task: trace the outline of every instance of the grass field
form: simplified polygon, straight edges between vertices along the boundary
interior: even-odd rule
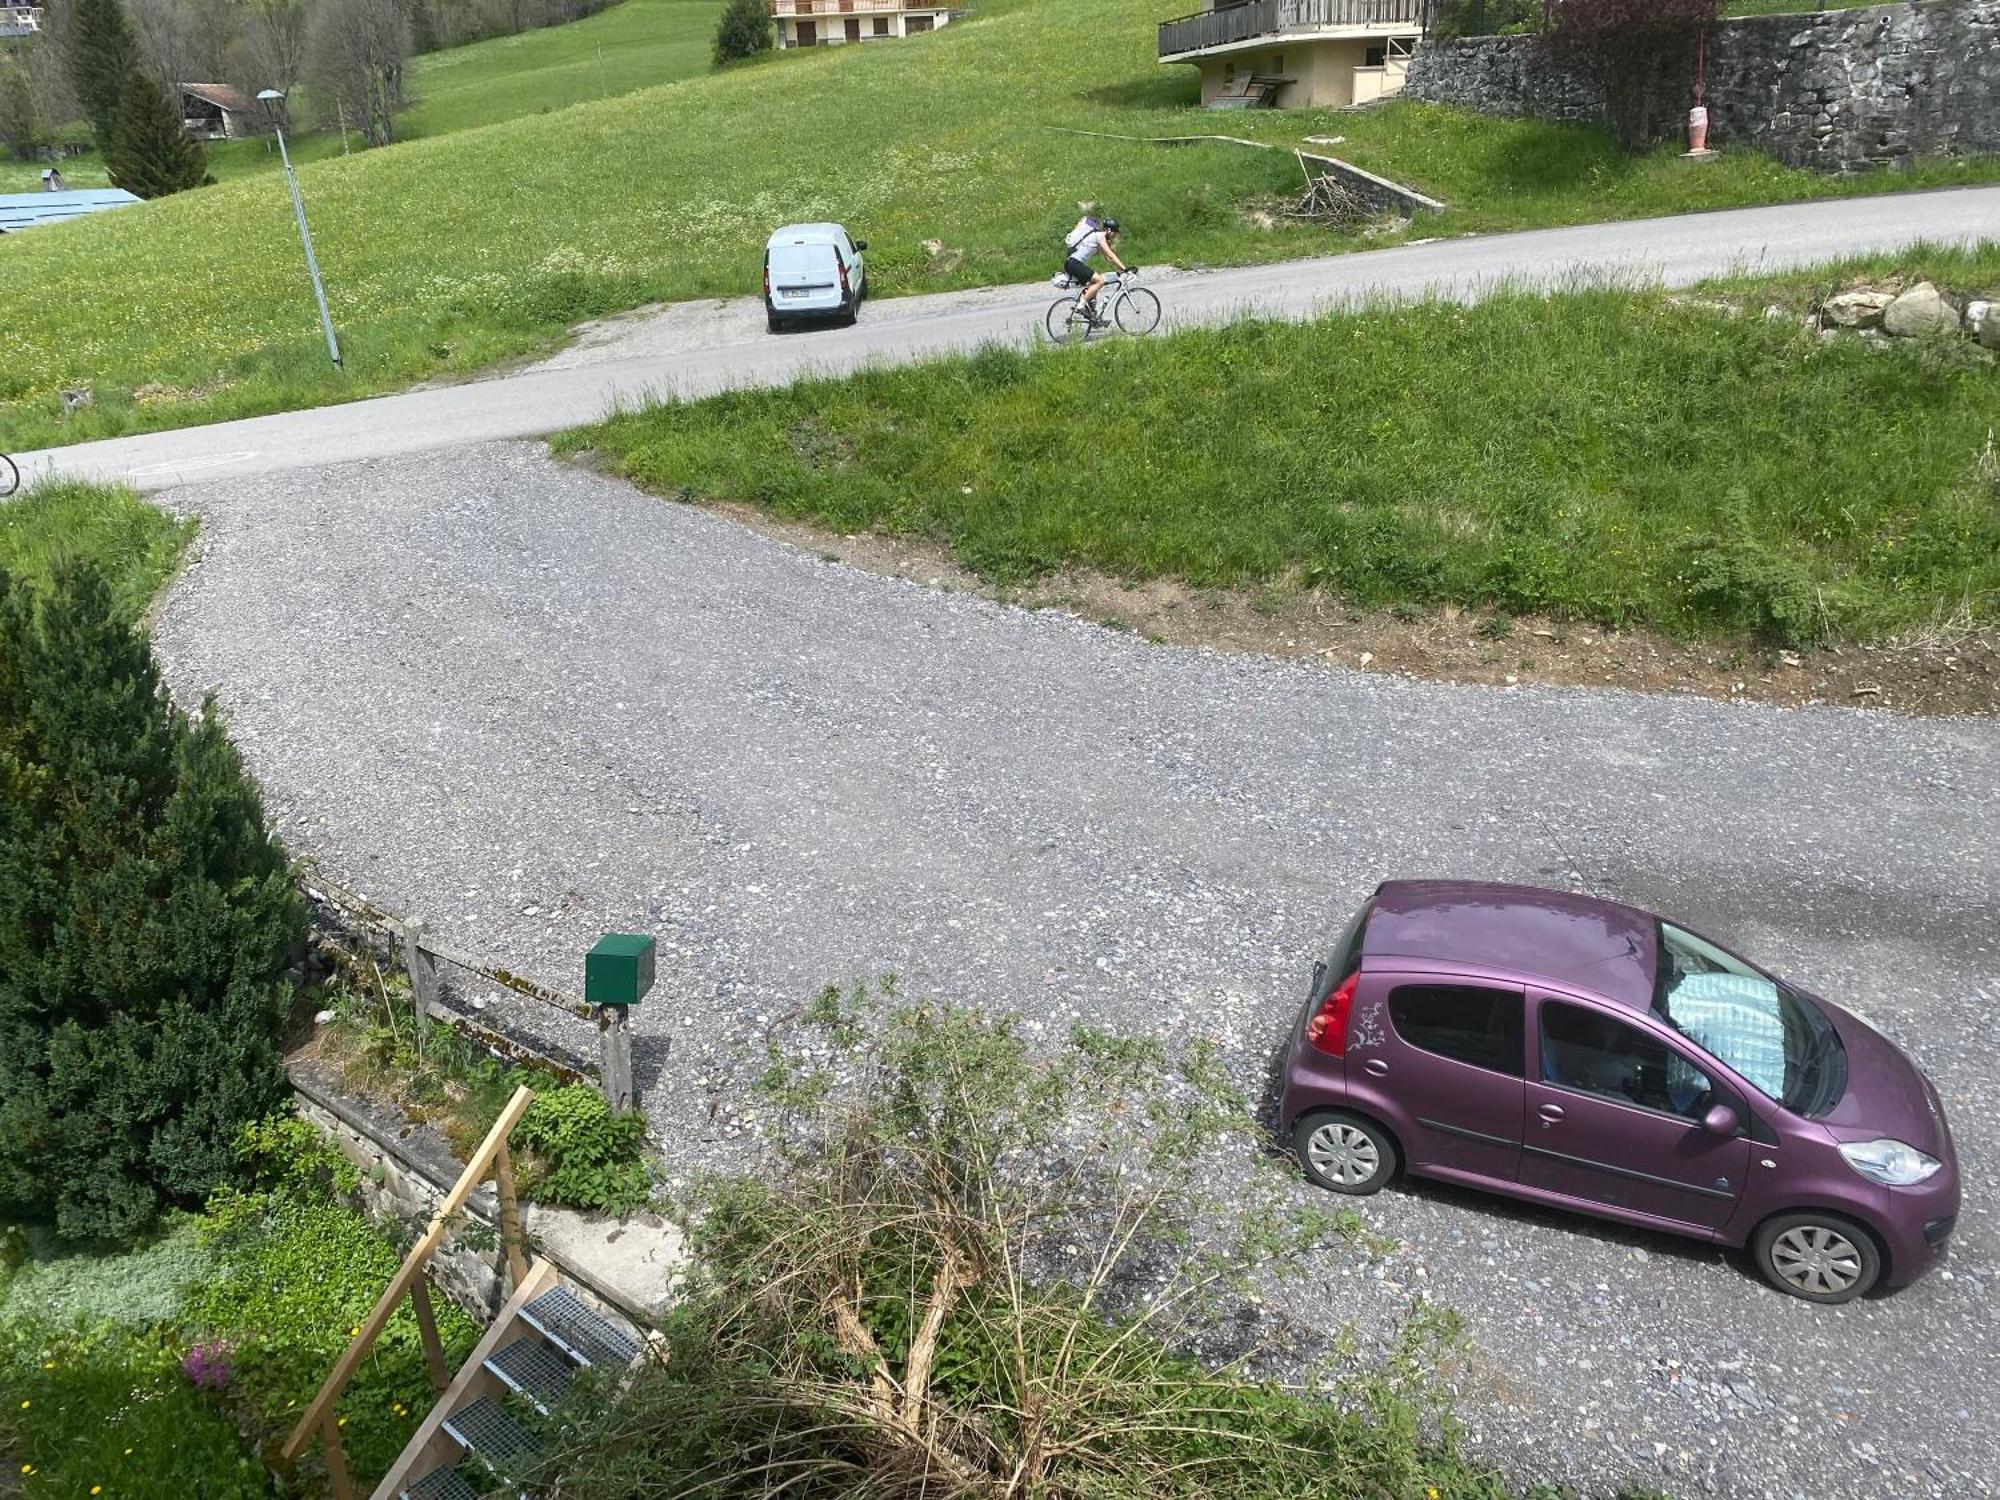
[[[709,50],[721,0],[623,0],[608,10],[579,22],[422,55],[410,61],[406,86],[414,103],[395,120],[399,141],[427,138],[623,94],[696,75],[709,68]],[[221,183],[276,170],[279,164],[275,143],[265,138],[207,144],[210,171]],[[288,146],[299,164],[343,155],[337,131],[288,135]],[[73,188],[109,185],[101,158],[94,152],[64,164],[65,178]],[[37,189],[41,165],[0,160],[0,193]],[[358,136],[348,146],[359,150]]]
[[[1750,315],[1735,317],[1660,293],[1598,292],[1340,315],[1306,326],[1260,324],[1027,355],[996,348],[942,363],[654,408],[566,437],[567,448],[596,448],[633,479],[672,494],[747,501],[845,533],[868,528],[940,539],[987,580],[1008,584],[1075,563],[1121,576],[1231,586],[1286,580],[1371,605],[1483,605],[1700,634],[1753,634],[1791,645],[1827,636],[1880,637],[1963,611],[1981,621],[2000,613],[2000,461],[1994,454],[1994,364],[1962,344],[1877,350],[1856,339],[1825,343],[1794,321],[1759,317],[1772,288],[1741,285]],[[2000,290],[2000,250],[1938,257],[1923,269],[1951,285]]]
[[[0,569],[29,584],[45,584],[54,568],[67,561],[93,562],[104,574],[119,605],[133,618],[138,618],[172,574],[195,529],[193,521],[180,521],[141,501],[129,489],[78,482],[45,482],[19,497],[0,503]]]
[[[1078,0],[1070,6],[992,0],[963,21],[903,43],[791,53],[751,66],[308,166],[303,175],[322,264],[349,358],[345,376],[325,367],[289,214],[267,181],[245,180],[12,238],[0,246],[0,325],[28,335],[0,366],[0,446],[26,447],[346,399],[545,346],[574,320],[653,300],[744,292],[756,286],[759,245],[775,222],[840,217],[871,240],[871,281],[886,294],[1044,275],[1079,199],[1101,200],[1127,221],[1129,253],[1140,262],[1240,262],[1335,249],[1363,240],[1299,225],[1263,229],[1242,211],[1246,201],[1291,192],[1298,170],[1287,154],[1216,145],[1174,149],[1055,132],[1056,126],[1149,136],[1213,128],[1214,117],[1193,112],[1194,72],[1155,61],[1152,0]],[[1412,103],[1359,114],[1305,111],[1231,117],[1230,129],[1288,143],[1307,132],[1338,132],[1361,164],[1414,182],[1455,205],[1427,234],[1546,224],[1994,177],[2000,162],[1940,164],[1892,177],[1824,178],[1738,155],[1689,171],[1668,152],[1628,160],[1597,131],[1474,118]],[[96,404],[65,418],[58,390],[91,384]]]

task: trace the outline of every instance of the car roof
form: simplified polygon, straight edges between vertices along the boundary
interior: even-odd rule
[[[1362,961],[1408,958],[1514,973],[1589,990],[1641,1011],[1651,1008],[1657,949],[1657,918],[1637,908],[1582,894],[1515,885],[1467,881],[1391,881],[1379,887],[1362,942]]]
[[[767,248],[783,243],[812,242],[825,242],[848,237],[845,228],[839,224],[828,222],[817,222],[784,226],[774,231],[767,242]]]

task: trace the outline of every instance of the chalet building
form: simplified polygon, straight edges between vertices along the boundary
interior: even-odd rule
[[[781,49],[886,40],[929,32],[943,26],[959,12],[942,6],[913,4],[905,0],[766,0],[776,21]]]
[[[14,40],[34,35],[42,30],[42,11],[39,6],[20,4],[0,4],[0,40]]]
[[[189,135],[202,140],[234,139],[258,133],[264,126],[263,114],[257,105],[232,86],[210,83],[180,83],[175,85],[180,98],[184,127]]]
[[[1212,108],[1282,107],[1340,107],[1367,103],[1399,92],[1434,0],[1209,0],[1203,11],[1158,25],[1158,54],[1161,62],[1191,64],[1200,70],[1202,102]]]

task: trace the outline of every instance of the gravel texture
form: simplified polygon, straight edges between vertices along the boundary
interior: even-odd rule
[[[1738,1261],[1702,1247],[1417,1184],[1369,1200],[1364,1217],[1393,1249],[1330,1251],[1323,1273],[1289,1288],[1289,1313],[1326,1328],[1387,1329],[1420,1294],[1463,1311],[1474,1346],[1456,1373],[1475,1449],[1526,1480],[1651,1484],[1677,1494],[1843,1500],[1994,1495],[2000,1392],[2000,1233],[1985,1182],[1999,1143],[2000,725],[1554,689],[1458,687],[1151,645],[1091,624],[855,571],[507,443],[217,484],[167,497],[204,518],[200,557],[166,604],[156,638],[177,691],[217,690],[290,848],[382,903],[421,914],[443,938],[547,982],[580,988],[580,954],[602,929],[647,929],[661,941],[660,985],[637,1012],[639,1084],[675,1167],[741,1156],[766,1037],[825,981],[896,971],[912,989],[1019,1010],[1055,1036],[1076,1016],[1131,1030],[1217,1038],[1247,1091],[1259,1093],[1294,1015],[1321,935],[1390,874],[1575,882],[1680,916],[1869,1014],[1934,1074],[1953,1117],[1969,1192],[1951,1268],[1898,1295],[1825,1311],[1767,1292]],[[548,1011],[514,1018],[587,1051],[588,1031]]]

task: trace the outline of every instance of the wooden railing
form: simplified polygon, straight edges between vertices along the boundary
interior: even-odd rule
[[[1430,0],[1252,0],[1159,23],[1157,52],[1163,57],[1266,36],[1280,36],[1290,31],[1343,27],[1404,27],[1415,30],[1424,28],[1431,7]]]
[[[434,1390],[443,1393],[450,1381],[424,1275],[449,1226],[490,1171],[495,1179],[500,1231],[511,1286],[518,1288],[527,1275],[508,1137],[533,1101],[531,1089],[517,1089],[370,1313],[351,1340],[280,1451],[285,1466],[295,1465],[317,1434],[322,1442],[331,1491],[336,1500],[353,1500],[354,1492],[345,1464],[335,1407],[346,1384],[405,1296],[411,1301]]]

